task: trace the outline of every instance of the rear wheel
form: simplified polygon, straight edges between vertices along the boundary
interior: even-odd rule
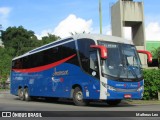
[[[107,102],[106,100],[107,104],[112,105],[110,106],[115,106],[119,104],[120,104],[121,100],[107,100]]]
[[[25,100],[24,96],[24,92],[22,88],[19,88],[18,91],[18,95],[20,100],[24,101]]]
[[[30,94],[29,96],[28,88],[25,88],[24,91],[24,97],[25,101],[30,101],[31,99]]]
[[[88,101],[87,101],[83,99],[83,94],[82,90],[78,87],[77,86],[74,90],[73,95],[73,100],[75,104],[75,105],[80,106],[84,106],[88,104]]]

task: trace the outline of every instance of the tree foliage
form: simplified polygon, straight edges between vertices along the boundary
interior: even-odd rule
[[[46,36],[42,37],[42,42],[41,40],[42,44],[42,45],[47,44],[51,42],[56,41],[58,39],[60,39],[60,37],[53,35],[48,33],[48,36]]]
[[[21,26],[17,27],[10,27],[6,29],[7,30],[3,32],[2,35],[3,45],[4,43],[5,48],[9,49],[11,48],[14,52],[13,56],[18,56],[38,46],[38,41],[36,36],[35,36],[33,31],[29,31],[25,29]]]
[[[9,75],[11,63],[12,56],[11,58],[10,53],[8,53],[7,49],[3,48],[0,47],[0,83],[4,83],[7,79]]]
[[[152,69],[146,69],[148,70],[143,70],[144,76],[144,84],[145,82],[144,87],[144,95],[143,99],[148,100],[154,99],[158,99],[158,92],[160,92],[160,70]]]
[[[153,58],[156,58],[156,60],[159,56],[160,58],[160,47],[158,47],[158,48],[152,51]]]

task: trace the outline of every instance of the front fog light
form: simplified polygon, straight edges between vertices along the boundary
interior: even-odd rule
[[[144,90],[144,86],[142,86],[137,89],[138,92]]]

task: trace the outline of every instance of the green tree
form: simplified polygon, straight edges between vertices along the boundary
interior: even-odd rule
[[[156,59],[160,56],[160,47],[158,47],[158,48],[152,51],[153,58],[157,58]]]
[[[42,45],[47,44],[49,43],[57,40],[61,38],[59,37],[48,33],[48,36],[46,36],[42,37]]]
[[[10,51],[14,52],[11,54],[14,56],[18,56],[36,47],[40,45],[40,43],[39,43],[37,38],[34,34],[34,32],[29,30],[29,31],[25,29],[21,26],[17,27],[9,27],[6,29],[7,30],[2,32],[2,37],[3,43],[5,47],[5,48],[9,49],[13,49]]]
[[[9,55],[7,49],[3,48],[0,47],[0,83],[3,83],[1,84],[5,83],[5,82],[7,79],[8,78],[11,66],[11,61],[12,57],[11,57],[9,52]]]

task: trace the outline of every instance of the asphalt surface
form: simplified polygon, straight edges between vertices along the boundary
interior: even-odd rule
[[[92,117],[92,113],[94,118],[91,120],[99,120],[104,118],[102,117],[101,117],[101,113],[102,113],[102,116],[103,116],[105,111],[105,117],[107,116],[111,117],[110,119],[118,120],[121,115],[119,117],[119,113],[120,115],[122,110],[123,111],[122,114],[131,114],[128,112],[132,111],[136,111],[141,114],[144,113],[153,113],[149,111],[155,111],[154,113],[158,114],[158,117],[144,117],[146,118],[140,117],[140,118],[141,120],[145,119],[143,120],[149,119],[147,120],[153,119],[155,120],[160,119],[160,104],[156,105],[152,104],[141,105],[131,104],[127,104],[124,102],[123,102],[119,105],[115,107],[109,105],[103,102],[93,102],[91,103],[87,106],[75,106],[72,100],[60,99],[59,100],[55,102],[51,101],[48,101],[44,99],[40,99],[28,102],[19,100],[17,96],[11,95],[8,91],[4,92],[0,92],[0,111],[48,111],[49,115],[54,116],[53,114],[55,114],[57,118],[56,119],[56,120],[61,119],[65,119],[71,117],[70,119],[72,120],[74,117],[74,115],[72,116],[67,117],[67,114],[76,114],[80,115],[80,118],[78,117],[75,118],[78,119],[82,119],[83,115],[84,114],[87,119],[91,119]],[[129,119],[123,116],[123,120]],[[135,119],[135,118],[129,118],[130,120]],[[96,114],[98,114],[100,113],[100,115],[96,116]],[[139,117],[136,117],[136,114],[135,116],[137,120]],[[94,111],[95,112],[90,112],[90,111]],[[104,111],[102,112],[100,112],[98,111]],[[131,115],[133,116],[132,112]],[[41,119],[39,118],[38,118],[39,120]],[[51,118],[46,118],[49,119]]]

